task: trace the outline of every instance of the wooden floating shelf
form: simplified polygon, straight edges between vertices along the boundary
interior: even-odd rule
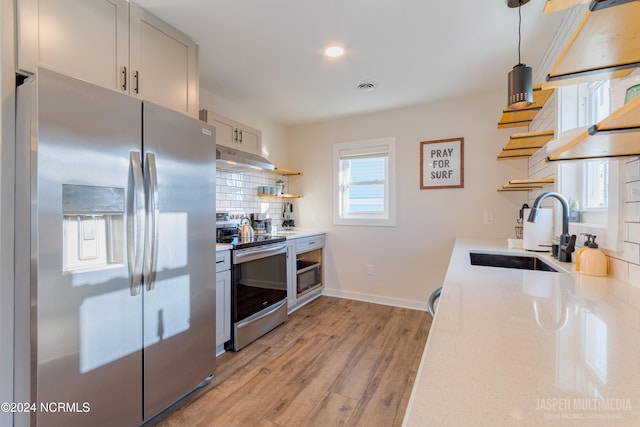
[[[528,148],[524,149],[504,150],[497,156],[497,160],[509,160],[522,159],[526,159],[530,157],[538,151],[538,148]]]
[[[260,193],[256,194],[260,197],[265,197],[284,198],[301,198],[304,197],[299,195],[283,194],[277,195],[273,194]]]
[[[578,5],[590,3],[591,0],[546,0],[544,8],[544,13],[550,13],[570,8]]]
[[[281,168],[276,167],[274,170],[268,170],[268,172],[285,176],[301,176],[302,172]],[[260,197],[266,197],[285,198],[289,199],[294,198],[303,198],[299,195],[283,194],[278,195],[263,193],[256,194]]]
[[[499,160],[505,160],[527,158],[531,156],[547,143],[553,139],[554,135],[554,130],[548,130],[546,131],[532,132],[515,134],[511,135],[509,140],[500,153],[497,158]]]
[[[506,184],[499,188],[498,187],[498,191],[530,191],[539,189],[554,183],[554,178],[541,178],[537,179],[531,179],[511,180]]]
[[[516,110],[510,110],[506,105],[503,111],[497,126],[499,128],[520,127],[529,125],[553,93],[554,89],[543,89],[541,84],[533,86],[533,92],[534,102],[528,107]]]
[[[593,1],[578,27],[551,70],[543,85],[544,89],[592,81],[624,77],[630,74],[634,68],[640,66],[640,37],[638,37],[638,30],[640,19],[640,0],[619,0],[618,2],[612,1]]]
[[[295,171],[282,168],[277,168],[276,166],[275,170],[271,171],[270,172],[282,175],[290,176],[297,175],[302,175],[302,172]]]
[[[569,160],[609,157],[623,157],[640,155],[640,97],[636,97],[597,124],[582,132],[561,147],[552,152],[547,158],[548,161]]]
[[[548,142],[553,139],[555,134],[553,130],[542,131],[516,134],[511,135],[509,140],[503,149],[508,150],[512,149],[531,148],[541,148]]]

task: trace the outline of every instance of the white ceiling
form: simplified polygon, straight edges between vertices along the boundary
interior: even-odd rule
[[[505,0],[460,0],[456,1],[412,0],[134,0],[139,5],[190,36],[199,44],[200,85],[218,96],[260,112],[267,118],[286,125],[292,125],[393,108],[475,93],[504,89],[506,98],[507,73],[517,62],[518,10],[507,8]],[[565,12],[543,15],[544,0],[533,0],[522,8],[522,62],[536,68],[557,29]],[[345,55],[336,61],[323,57],[324,49],[333,43],[345,47]],[[364,81],[374,81],[378,87],[372,92],[357,91],[354,86]]]

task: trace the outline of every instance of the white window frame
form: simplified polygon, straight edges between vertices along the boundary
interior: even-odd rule
[[[600,247],[616,251],[618,246],[619,216],[621,199],[618,194],[619,182],[619,161],[612,159],[608,159],[608,192],[607,196],[608,206],[604,208],[585,207],[587,186],[587,168],[586,163],[590,160],[563,162],[558,164],[558,191],[568,197],[572,196],[578,199],[580,203],[581,221],[576,223],[570,223],[570,233],[575,234],[587,233],[597,235]],[[578,128],[592,125],[603,119],[607,114],[607,108],[602,108],[606,103],[610,103],[610,96],[602,90],[611,83],[604,81],[581,85],[562,87],[559,92],[558,119],[559,134]],[[582,244],[583,238],[579,236],[578,242]]]
[[[583,203],[583,211],[601,213],[606,213],[608,208],[608,194],[609,170],[608,172],[609,164],[608,159],[592,159],[583,161],[582,197]],[[607,187],[604,206],[594,206],[587,203],[590,198],[589,192],[593,192],[600,187],[595,183],[589,182],[598,180],[596,175],[597,171],[593,166],[597,163],[604,163],[607,171],[604,185]]]
[[[567,131],[592,125],[606,117],[611,112],[610,81],[606,80],[562,87],[559,91],[559,107],[558,119],[560,136]],[[602,159],[583,160],[580,164],[575,161],[560,167],[561,186],[560,191],[576,199],[580,204],[579,209],[581,213],[580,223],[608,224],[609,207],[599,207],[587,206],[587,193],[589,189],[589,181],[596,179],[589,175],[589,163],[595,161],[601,161]],[[608,162],[609,176],[612,162]],[[611,190],[611,184],[607,189],[608,194]],[[611,182],[611,176],[606,179]]]
[[[380,138],[348,142],[334,144],[333,155],[334,198],[333,209],[333,225],[348,226],[396,226],[396,144],[395,137]],[[379,153],[386,150],[386,169],[387,175],[385,179],[384,204],[385,208],[383,213],[371,213],[367,212],[353,213],[347,213],[342,210],[343,205],[341,201],[343,197],[343,193],[345,186],[344,177],[341,170],[341,158],[345,158],[350,154],[355,156],[370,153]]]

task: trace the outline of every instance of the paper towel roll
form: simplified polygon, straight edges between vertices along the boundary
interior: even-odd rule
[[[536,222],[534,223],[528,221],[528,217],[531,209],[524,209],[523,216],[524,227],[523,232],[523,246],[525,250],[544,252],[549,252],[551,249],[552,241],[553,219],[553,210],[551,209],[541,208],[537,210],[538,213]]]

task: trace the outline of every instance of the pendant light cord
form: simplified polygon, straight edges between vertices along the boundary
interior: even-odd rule
[[[519,0],[518,11],[519,15],[518,36],[518,64],[521,64],[521,12],[522,0]]]

